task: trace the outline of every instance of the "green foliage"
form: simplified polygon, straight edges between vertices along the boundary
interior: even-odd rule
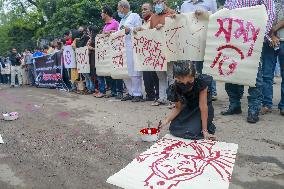
[[[104,25],[100,16],[102,7],[105,5],[111,6],[115,12],[118,0],[0,0],[0,7],[3,7],[0,11],[0,55],[4,54],[13,47],[17,47],[20,51],[26,48],[32,48],[36,46],[37,42],[41,37],[49,40],[60,37],[66,31],[72,29],[76,29],[80,26],[96,25],[100,27]],[[129,0],[133,12],[140,13],[140,9],[141,5],[148,1],[142,0]],[[184,0],[168,0],[169,6],[175,9],[177,5],[181,5]]]

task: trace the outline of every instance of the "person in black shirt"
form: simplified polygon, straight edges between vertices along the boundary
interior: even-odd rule
[[[215,132],[215,125],[213,124],[214,112],[212,101],[211,84],[213,80],[211,76],[205,75],[196,75],[196,71],[195,67],[193,63],[189,61],[176,61],[173,66],[173,71],[175,79],[175,83],[169,86],[167,90],[167,96],[168,100],[175,103],[175,107],[170,115],[164,120],[160,126],[161,128],[169,124],[170,124],[170,133],[175,136],[188,139],[200,139],[204,138],[206,139],[215,140],[215,136],[213,135]]]
[[[17,53],[17,49],[15,48],[13,48],[11,53],[9,57],[9,58],[11,62],[11,87],[12,89],[15,85],[15,78],[17,74],[19,85],[22,86],[22,82],[23,82],[22,78],[21,65],[21,57],[19,53]]]

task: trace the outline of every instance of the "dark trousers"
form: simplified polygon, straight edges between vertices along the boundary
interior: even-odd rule
[[[67,68],[61,68],[63,69],[62,72],[62,79],[68,89],[72,89],[72,85],[70,81],[70,79],[69,72]]]
[[[261,108],[261,104],[263,99],[262,89],[263,87],[263,83],[262,64],[265,59],[267,55],[267,47],[268,43],[266,42],[265,42],[262,50],[261,61],[259,64],[259,66],[256,81],[256,86],[254,87],[249,87],[248,91],[249,95],[247,98],[248,100],[248,112],[254,114],[258,114]],[[228,83],[225,84],[225,89],[229,97],[230,107],[231,108],[233,109],[241,106],[241,102],[240,101],[243,95],[244,91],[244,87],[243,85],[239,85]]]
[[[111,92],[113,95],[117,95],[118,93],[122,94],[123,92],[123,80],[119,79],[112,79],[110,80]]]
[[[154,71],[147,71],[143,72],[143,77],[146,94],[146,97],[149,98],[153,98],[158,99],[159,97],[159,80],[156,72]]]
[[[33,64],[28,64],[27,66],[28,70],[28,74],[29,80],[31,84],[31,85],[35,85],[35,69]]]

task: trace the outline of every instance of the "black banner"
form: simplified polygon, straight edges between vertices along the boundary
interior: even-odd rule
[[[35,71],[36,77],[35,82],[38,87],[51,88],[62,88],[63,84],[62,77],[62,75],[61,54],[62,53],[58,52],[56,53],[39,57],[35,58]]]

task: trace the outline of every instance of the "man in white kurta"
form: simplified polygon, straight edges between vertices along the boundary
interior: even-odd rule
[[[142,21],[140,17],[137,13],[132,13],[130,10],[130,6],[128,1],[124,0],[123,0],[118,3],[118,14],[121,19],[119,27],[120,30],[125,30],[126,36],[126,49],[127,63],[129,79],[125,79],[124,82],[127,88],[128,92],[128,94],[121,101],[132,100],[132,102],[136,102],[143,101],[142,88],[142,72],[135,71],[134,68],[133,47],[132,48],[131,32],[132,32],[134,28],[142,26]]]

